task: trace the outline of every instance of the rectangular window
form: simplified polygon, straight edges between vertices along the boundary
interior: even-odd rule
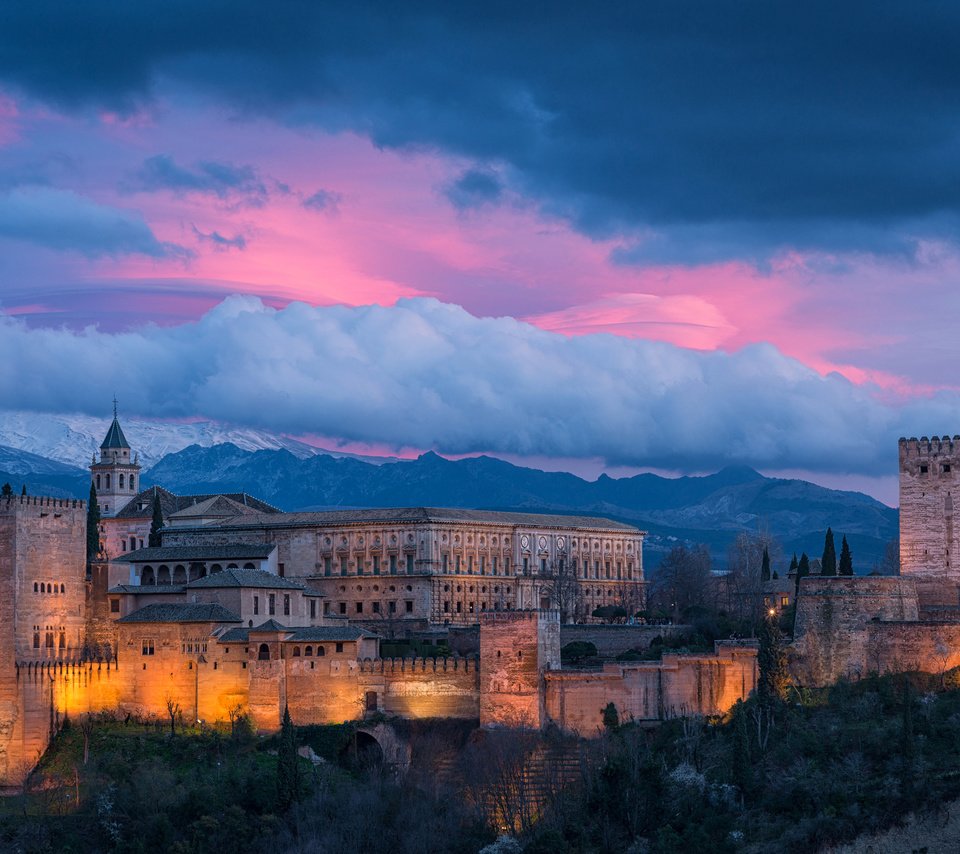
[[[468,574],[473,574],[474,570],[474,566],[473,555],[468,556]]]
[[[920,474],[927,474],[928,472],[928,466],[926,465],[921,465],[920,464],[919,469]]]
[[[340,576],[346,576],[348,567],[348,561],[346,557],[340,557]]]
[[[529,558],[524,556],[523,561],[523,575],[529,575]]]
[[[789,598],[788,596],[785,596],[781,597],[781,607],[785,607],[784,608],[789,606]]]
[[[269,594],[268,601],[268,610],[270,616],[274,616],[276,612],[276,604],[275,600],[276,598],[275,594]]]
[[[144,638],[142,641],[142,656],[153,656],[155,653],[154,640],[151,638]]]
[[[373,575],[380,575],[380,559],[378,555],[374,555],[372,559],[373,563]]]
[[[363,612],[363,602],[356,602],[355,605],[355,610],[357,614],[362,614]]]
[[[606,579],[611,579],[611,569],[610,562],[606,560],[605,565],[605,575]]]
[[[362,558],[362,555],[358,555],[355,561],[357,569],[357,575],[361,576],[364,575],[364,562]]]
[[[951,464],[947,463],[942,465],[942,472],[945,473],[950,473],[951,471]]]
[[[345,615],[346,613],[346,603],[344,602],[340,602],[339,605],[339,611],[341,615]]]
[[[254,595],[253,600],[253,611],[254,615],[259,615],[259,596]]]
[[[330,612],[329,607],[330,603],[328,602],[324,602],[323,605],[323,614],[328,616]]]
[[[540,558],[540,575],[546,575],[547,567],[547,562],[546,558]]]
[[[449,600],[445,600],[444,603],[443,607],[444,613],[449,613],[450,611],[450,604]]]
[[[397,560],[396,555],[390,555],[389,564],[390,574],[395,575],[397,572]]]
[[[456,610],[457,614],[462,613],[462,602],[457,601],[456,606]]]
[[[594,578],[599,580],[600,576],[600,564],[599,560],[594,560]]]
[[[379,601],[376,601],[372,602],[372,609],[373,613],[375,613],[379,614],[381,609],[380,608],[380,603]]]
[[[461,556],[457,555],[455,559],[455,573],[460,575],[461,569]]]
[[[493,556],[492,561],[492,575],[496,576],[497,574],[498,562],[498,558],[495,556]]]
[[[323,561],[324,565],[324,572],[325,576],[332,576],[332,561],[330,557],[326,556]]]
[[[284,577],[285,575],[285,567],[284,563],[280,562],[282,563],[278,563],[278,573],[279,577]]]
[[[445,552],[442,556],[442,571],[445,575],[448,571],[448,556]]]
[[[120,609],[120,603],[119,599],[111,599],[110,605],[111,613],[119,613]]]
[[[316,600],[311,598],[310,605],[310,615],[311,619],[316,618]]]
[[[413,601],[408,599],[405,603],[406,608],[405,606],[406,613],[413,613]]]
[[[336,642],[335,645],[335,652],[338,653],[342,653],[344,650],[344,646],[343,642]]]
[[[284,615],[289,617],[290,613],[290,598],[289,594],[284,594]]]
[[[414,555],[409,553],[406,557],[406,571],[408,575],[414,573]]]
[[[389,613],[396,613],[396,602],[394,601],[390,601],[388,611],[389,609]]]

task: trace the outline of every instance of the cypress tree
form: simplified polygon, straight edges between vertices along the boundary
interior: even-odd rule
[[[768,549],[765,545],[763,553],[761,572],[761,580],[764,582],[771,580],[770,559]]]
[[[28,493],[27,494],[27,489],[25,484],[22,484],[22,488],[21,495],[22,496],[26,497]]]
[[[844,534],[842,541],[841,550],[838,567],[838,574],[841,576],[853,576],[854,572],[852,562],[852,557],[845,534]]]
[[[795,598],[799,596],[800,588],[800,582],[801,578],[809,575],[809,559],[805,552],[803,552],[797,565],[796,576],[796,593]]]
[[[904,674],[903,717],[901,735],[901,796],[908,805],[913,802],[916,770],[916,747],[914,735],[913,716],[913,699],[909,677]]]
[[[161,546],[161,541],[160,530],[163,526],[163,515],[158,492],[155,489],[152,513],[152,519],[148,542],[148,546],[152,548]]]
[[[821,575],[826,576],[835,576],[837,573],[837,564],[836,553],[832,529],[828,527],[825,537],[824,549],[822,559],[822,566]]]
[[[787,664],[787,655],[782,634],[775,616],[763,620],[759,634],[758,666],[759,672],[757,687],[758,700],[763,705],[768,705],[785,700],[789,679]]]
[[[299,795],[299,771],[296,747],[296,737],[288,706],[285,706],[281,729],[277,765],[277,799],[278,811],[282,813],[287,811]]]
[[[88,567],[96,558],[100,551],[99,528],[101,518],[97,492],[94,483],[91,482],[88,504],[86,527],[86,555]]]
[[[751,758],[751,750],[750,737],[747,722],[747,713],[742,701],[738,700],[733,713],[735,721],[735,729],[734,752],[732,760],[732,775],[734,784],[738,786],[744,798],[753,786],[753,766]]]
[[[796,554],[794,552],[789,566],[788,573],[795,575],[797,571],[798,567],[798,559]]]
[[[0,489],[0,496],[5,497],[11,497],[13,494],[13,489],[9,482],[5,482]]]

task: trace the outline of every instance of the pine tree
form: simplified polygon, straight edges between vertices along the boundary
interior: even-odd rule
[[[289,808],[299,797],[299,769],[296,748],[296,737],[288,706],[285,706],[281,729],[277,765],[277,803],[279,812],[286,812]]]
[[[0,488],[0,496],[5,497],[12,497],[13,493],[13,489],[9,482],[5,483]]]
[[[838,567],[838,574],[841,576],[853,576],[854,572],[853,570],[852,557],[847,540],[844,534],[842,541],[841,550]]]
[[[88,566],[97,558],[100,548],[99,530],[101,518],[98,497],[95,485],[91,482],[88,505],[86,528],[86,557]]]
[[[763,553],[761,572],[761,581],[765,582],[771,580],[770,559],[768,549],[765,545]]]
[[[798,559],[796,553],[793,554],[789,567],[788,574],[796,574],[798,567]]]
[[[734,784],[739,787],[744,797],[753,788],[753,766],[751,758],[751,747],[747,719],[747,713],[742,701],[738,700],[733,711],[735,726],[734,754],[732,758],[732,775]]]
[[[809,575],[810,568],[809,565],[809,559],[805,552],[803,552],[797,565],[796,574],[796,591],[795,598],[799,597],[800,587],[800,582],[801,578]]]
[[[828,527],[825,537],[825,543],[821,564],[822,562],[821,576],[836,576],[837,572],[837,564],[836,553],[832,529]]]
[[[27,494],[27,489],[25,484],[23,484],[22,487],[21,496],[26,497],[28,493]]]
[[[759,672],[757,687],[758,700],[763,705],[768,705],[785,700],[789,680],[786,650],[783,637],[775,616],[763,620],[759,634],[758,666]]]
[[[160,530],[164,524],[160,500],[158,492],[155,489],[152,513],[152,519],[148,542],[148,546],[152,548],[161,546],[161,541]]]

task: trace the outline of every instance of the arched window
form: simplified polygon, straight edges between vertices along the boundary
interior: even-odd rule
[[[100,490],[101,486],[101,477],[98,473],[96,476],[96,487],[98,491]]]
[[[157,585],[168,585],[171,583],[171,579],[169,567],[165,565],[161,565],[158,569],[157,574]]]
[[[59,636],[59,649],[64,650],[66,646],[65,636],[65,632],[60,631]]]
[[[40,649],[40,632],[34,632],[33,637],[33,649]]]
[[[54,649],[54,635],[52,631],[45,632],[45,647],[49,649]]]
[[[131,551],[136,550],[137,546],[136,544],[137,540],[136,537],[130,537],[130,543],[129,550]]]
[[[108,472],[105,476],[105,487],[108,491],[111,487],[111,476]]]
[[[150,565],[143,567],[141,574],[141,585],[155,585],[156,581],[155,582],[154,570]]]
[[[304,656],[307,657],[312,657],[313,653],[313,649],[312,646],[308,645],[305,648],[304,652]]]
[[[239,568],[237,564],[235,563],[229,563],[227,567],[228,570],[234,569],[238,569]]]
[[[123,473],[119,473],[119,487],[121,490],[124,489],[125,478]]]
[[[46,584],[41,582],[40,587],[40,592],[45,594],[46,590]]]
[[[65,586],[62,582],[60,586],[60,593],[63,594],[65,593]]]
[[[321,645],[317,645],[316,655],[319,657],[325,656],[325,647]]]
[[[256,569],[255,565],[250,562],[246,562],[248,563],[245,563],[243,568],[247,570],[252,570]]]
[[[135,492],[135,475],[131,474],[129,480],[129,487],[131,492]]]
[[[211,569],[211,573],[216,573],[221,572],[223,568],[220,564],[216,563],[212,565]]]
[[[37,582],[34,582],[33,587],[34,592],[37,593],[39,589],[39,586]]]
[[[187,580],[186,568],[182,565],[177,565],[174,570],[173,577],[173,584],[185,584]]]
[[[293,657],[300,657],[301,655],[301,651],[299,646],[294,646],[293,651]]]
[[[258,656],[258,660],[265,661],[270,660],[270,650],[268,644],[262,643],[259,647]]]

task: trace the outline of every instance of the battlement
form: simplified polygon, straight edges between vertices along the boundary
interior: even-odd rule
[[[560,617],[559,610],[553,609],[529,609],[525,610],[499,611],[488,611],[481,614],[480,619],[481,627],[485,625],[492,625],[537,620],[546,623],[559,623]]]
[[[32,496],[14,495],[4,498],[0,498],[0,514],[6,514],[13,515],[27,508],[36,507],[58,510],[77,510],[86,511],[86,502],[80,499],[67,499],[44,496]]]
[[[429,658],[423,657],[409,658],[366,658],[358,661],[361,672],[370,673],[399,673],[438,672],[462,673],[479,672],[480,668],[480,656],[462,657],[453,656]]]
[[[941,437],[935,436],[931,438],[924,436],[919,439],[915,437],[907,438],[901,437],[898,443],[900,459],[937,457],[943,455],[960,454],[960,435],[951,436],[945,435]]]

